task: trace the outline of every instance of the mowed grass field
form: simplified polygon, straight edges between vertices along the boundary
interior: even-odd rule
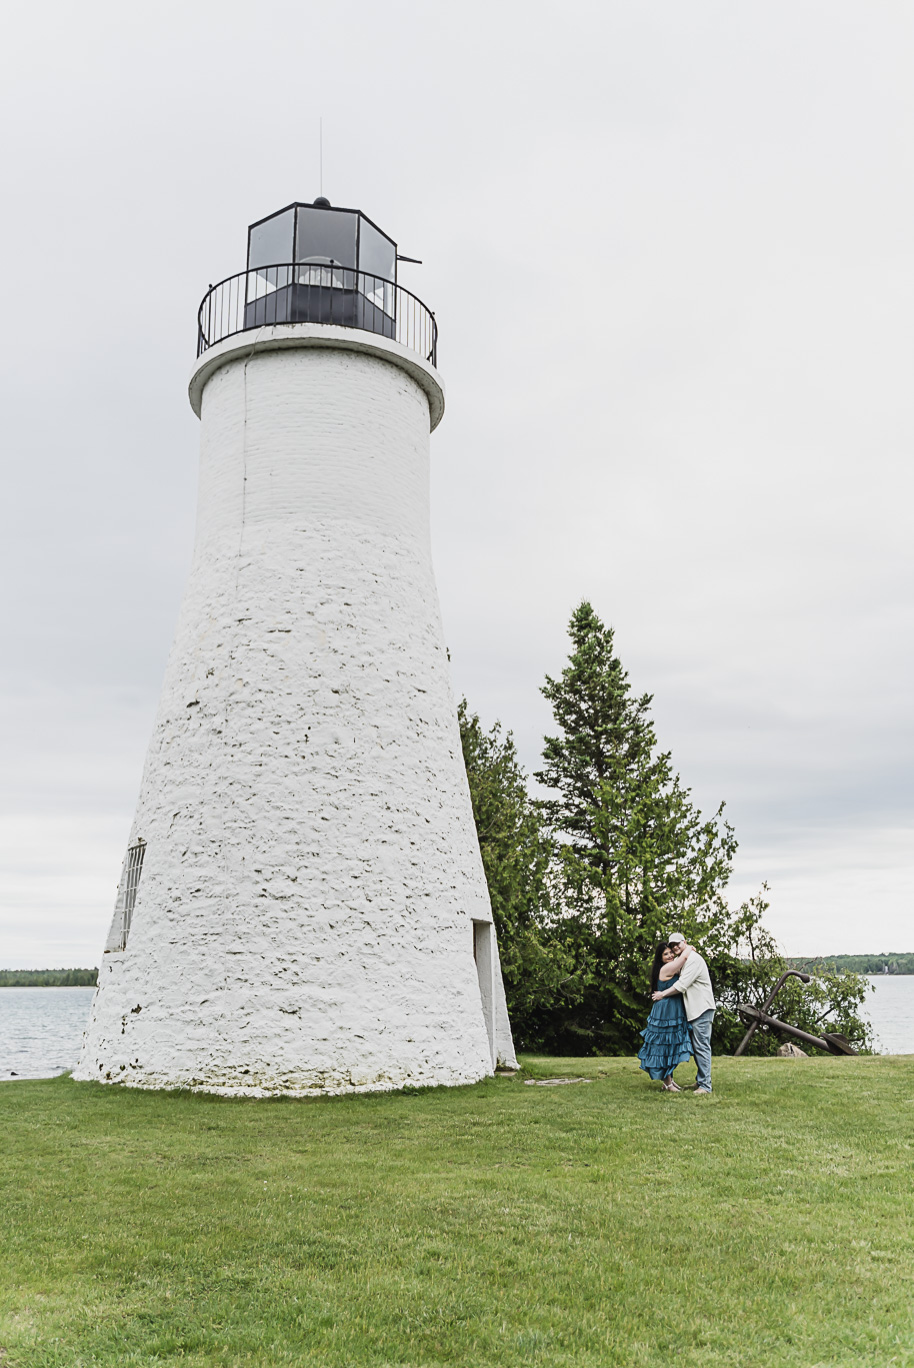
[[[661,1094],[630,1060],[525,1059],[526,1073],[467,1088],[313,1101],[235,1101],[183,1093],[153,1094],[58,1080],[0,1084],[0,1363],[6,1368],[46,1365],[423,1365],[680,1365],[684,1368],[876,1368],[914,1364],[914,1058],[716,1060],[713,1097]],[[582,1074],[593,1081],[555,1088],[527,1086],[524,1078]]]

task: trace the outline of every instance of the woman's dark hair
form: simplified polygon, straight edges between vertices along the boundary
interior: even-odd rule
[[[672,947],[665,941],[660,943],[656,949],[651,974],[651,992],[658,991],[660,981],[659,976],[664,963],[663,958],[663,952]]]

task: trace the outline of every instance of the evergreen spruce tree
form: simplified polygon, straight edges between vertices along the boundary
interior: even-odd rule
[[[534,777],[554,795],[541,804],[556,841],[564,901],[561,935],[577,969],[566,989],[569,1010],[554,1015],[550,1049],[588,1048],[609,1052],[634,1050],[644,1021],[648,968],[656,940],[677,928],[701,941],[710,954],[729,941],[729,917],[723,897],[736,847],[733,830],[723,818],[723,803],[711,820],[704,820],[672,767],[671,755],[659,750],[650,711],[651,695],[635,696],[614,648],[613,634],[585,600],[575,611],[568,626],[573,650],[559,680],[548,677],[542,691],[551,704],[558,732],[544,741],[543,767]]]
[[[735,1009],[740,1001],[761,1004],[787,966],[764,923],[767,888],[735,910],[728,908],[723,896],[737,842],[720,807],[712,820],[704,821],[672,768],[671,755],[659,751],[650,712],[650,695],[635,697],[614,649],[613,634],[584,602],[571,619],[572,652],[560,679],[547,678],[543,692],[552,704],[558,734],[546,739],[543,768],[536,776],[554,795],[540,804],[531,799],[512,737],[497,723],[487,732],[463,700],[457,712],[476,825],[498,934],[509,1011],[518,1048],[558,1053],[634,1053],[649,1008],[648,967],[657,938],[677,928],[694,940],[708,960],[719,1006],[715,1027],[715,1049],[733,1050],[746,1030]],[[815,1034],[826,1024],[867,1048],[871,1033],[859,1009],[869,985],[856,974],[823,974],[806,988],[791,979],[782,993],[782,1016]],[[776,1051],[781,1037],[761,1029],[753,1036],[752,1053]]]

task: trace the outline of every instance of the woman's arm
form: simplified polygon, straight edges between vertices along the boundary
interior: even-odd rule
[[[675,986],[664,991],[655,991],[652,995],[652,1000],[656,1002],[664,998],[674,995],[677,991]]]
[[[692,953],[692,947],[688,946],[674,961],[664,964],[660,971],[658,976],[661,981],[667,981],[675,975],[680,972],[690,954]]]

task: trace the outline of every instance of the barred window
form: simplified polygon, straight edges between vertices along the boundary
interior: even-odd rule
[[[128,847],[121,873],[113,919],[105,951],[123,951],[126,947],[142,869],[146,842],[139,838],[136,843]]]

